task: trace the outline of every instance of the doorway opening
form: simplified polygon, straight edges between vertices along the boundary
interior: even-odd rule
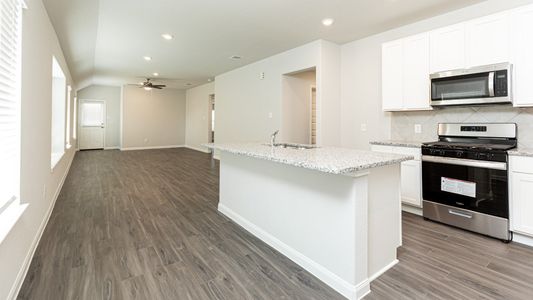
[[[105,136],[106,104],[104,100],[80,100],[79,111],[79,150],[90,150],[105,149]]]
[[[209,95],[209,106],[208,117],[209,115],[208,122],[208,142],[210,143],[214,143],[215,139],[215,96],[216,95],[213,94]]]
[[[317,104],[316,71],[316,67],[306,69],[284,74],[282,78],[282,118],[280,134],[284,142],[304,144],[317,144],[319,137],[319,110]]]

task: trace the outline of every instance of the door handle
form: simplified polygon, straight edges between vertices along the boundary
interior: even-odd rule
[[[471,219],[472,217],[472,215],[467,213],[462,212],[451,209],[448,210],[449,214],[450,214],[461,217]]]
[[[488,87],[489,95],[490,97],[494,97],[495,94],[494,89],[494,78],[495,72],[491,72],[489,73],[488,82]]]

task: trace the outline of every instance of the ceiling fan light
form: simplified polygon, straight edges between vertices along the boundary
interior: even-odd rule
[[[144,87],[144,90],[149,91],[153,90],[152,89],[151,87]]]

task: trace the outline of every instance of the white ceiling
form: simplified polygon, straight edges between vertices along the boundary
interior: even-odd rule
[[[73,76],[79,88],[90,84],[120,84],[125,82],[138,83],[141,77],[157,72],[163,77],[173,79],[165,83],[177,88],[188,88],[187,84],[198,85],[217,75],[272,55],[318,39],[324,39],[341,44],[403,25],[483,1],[477,0],[248,0],[43,0],[57,33]],[[335,18],[333,26],[325,28],[320,22],[325,17]],[[175,38],[168,42],[160,37],[162,33],[171,33]],[[228,59],[233,55],[243,56],[239,61]],[[154,58],[151,62],[143,61],[145,54]]]

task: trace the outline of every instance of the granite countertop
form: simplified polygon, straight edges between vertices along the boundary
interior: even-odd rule
[[[370,144],[373,145],[393,146],[400,147],[417,148],[421,148],[423,142],[409,141],[388,140],[382,140],[380,141],[371,141]]]
[[[310,149],[296,149],[273,147],[267,144],[255,143],[224,143],[220,144],[204,144],[206,147],[240,155],[252,157],[309,169],[332,174],[348,174],[363,170],[389,165],[396,164],[413,159],[412,156],[365,151],[347,148],[327,147],[318,147]]]
[[[533,157],[533,148],[525,148],[520,147],[507,151],[509,155],[514,156],[526,156]]]

